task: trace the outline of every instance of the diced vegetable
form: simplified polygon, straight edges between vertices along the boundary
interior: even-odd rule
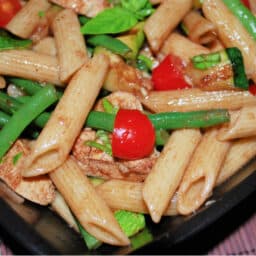
[[[243,58],[241,52],[238,48],[234,47],[231,47],[221,51],[208,54],[204,54],[195,56],[192,59],[192,61],[194,68],[202,70],[207,70],[213,68],[219,67],[219,69],[226,65],[230,65],[230,69],[233,71],[233,75],[231,77],[219,78],[217,79],[222,80],[228,79],[233,81],[230,82],[231,86],[236,87],[243,89],[248,89],[248,80],[246,76],[245,71],[243,60]]]
[[[6,50],[17,49],[24,49],[30,47],[32,45],[32,41],[28,39],[18,39],[13,37],[8,34],[0,34],[0,51]]]
[[[152,79],[155,91],[156,90],[171,90],[182,89],[191,87],[184,79],[184,67],[182,63],[182,60],[178,57],[173,55],[169,55],[165,57],[165,58],[157,67],[152,70]]]

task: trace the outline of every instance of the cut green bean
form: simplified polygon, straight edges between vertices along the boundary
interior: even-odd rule
[[[10,82],[24,91],[28,94],[31,95],[33,95],[43,88],[45,86],[50,84],[47,84],[43,85],[38,82],[22,78],[10,77],[8,79],[9,83]],[[59,91],[56,88],[56,92],[58,96],[59,99],[63,94],[63,92]]]
[[[191,128],[204,128],[220,124],[229,121],[229,112],[224,109],[216,109],[214,110],[204,110],[200,111],[182,112],[169,112],[154,114],[149,114],[148,116],[151,121],[156,129],[163,129],[170,130],[168,129]]]
[[[224,109],[216,109],[214,110],[208,110],[185,112],[168,112],[153,114],[149,114],[148,116],[150,120],[156,129],[163,129],[170,130],[168,129],[191,128],[204,128],[220,124],[226,122],[230,121],[228,111]],[[86,126],[93,128],[100,129],[112,132],[113,130],[115,118],[115,115],[113,114],[103,112],[91,111],[89,114],[86,122]]]
[[[1,109],[8,114],[14,114],[19,109],[20,109],[22,105],[30,101],[31,100],[31,96],[24,96],[16,98],[14,98],[0,91],[0,109]],[[41,128],[43,128],[48,120],[49,120],[51,114],[48,112],[44,112],[34,119],[33,123],[37,126]],[[41,87],[40,90],[42,89]]]
[[[33,96],[32,96],[30,101],[22,105],[13,115],[8,122],[0,131],[0,139],[1,143],[0,148],[0,159],[1,159],[24,130],[34,119],[48,107],[52,104],[57,101],[56,89],[52,86],[46,86],[41,90]]]
[[[29,48],[32,44],[32,40],[26,39],[18,39],[14,38],[9,35],[5,34],[1,35],[0,33],[0,51],[6,50],[19,49],[24,49]]]
[[[223,0],[224,3],[228,8],[239,20],[252,37],[256,40],[256,18],[253,14],[241,1],[237,0]]]
[[[7,114],[1,111],[0,112],[0,128],[2,128],[7,122],[8,124],[8,120],[9,121],[11,117]]]
[[[124,43],[120,40],[110,36],[106,35],[97,35],[89,38],[87,40],[88,43],[94,46],[101,46],[117,54],[119,54],[123,56],[132,50]]]

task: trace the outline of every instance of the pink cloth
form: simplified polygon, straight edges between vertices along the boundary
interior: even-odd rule
[[[256,255],[256,213],[240,227],[236,230],[222,242],[214,247],[209,253],[209,255]]]

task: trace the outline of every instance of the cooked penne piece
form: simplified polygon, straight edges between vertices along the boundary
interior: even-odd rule
[[[48,55],[52,56],[56,56],[57,54],[56,46],[55,41],[53,37],[45,37],[45,38],[41,40],[36,44],[33,46],[33,50],[39,53]]]
[[[252,137],[250,138],[246,138],[237,140],[233,142],[231,142],[231,147],[226,157],[224,162],[217,179],[216,184],[217,185],[221,184],[238,171],[245,165],[254,157],[256,156],[256,137]]]
[[[144,200],[147,206],[150,213],[151,217],[154,222],[159,222],[170,201],[178,187],[182,178],[187,165],[189,162],[191,157],[201,138],[201,134],[200,130],[196,129],[185,129],[183,130],[179,130],[173,131],[169,139],[160,155],[146,179],[142,191]]]
[[[228,90],[222,91],[203,91],[199,89],[194,88],[192,89],[179,90],[165,91],[153,91],[149,93],[146,97],[140,99],[144,106],[154,112],[179,111],[207,110],[212,109],[225,108],[231,110],[235,110],[245,106],[256,106],[256,98],[252,94],[247,91],[232,91]]]
[[[203,46],[193,42],[186,37],[177,33],[178,32],[172,32],[168,37],[163,44],[158,55],[159,58],[161,59],[167,55],[170,54],[176,55],[188,63],[193,56],[203,54],[207,54],[210,52],[207,48]]]
[[[228,140],[247,137],[256,136],[256,106],[252,106],[248,107],[245,107],[235,112],[231,112],[230,117],[231,115],[231,119],[229,123],[223,126],[218,135],[218,139],[221,140]]]
[[[97,193],[95,189],[86,176],[82,172],[77,164],[72,158],[68,158],[60,167],[50,173],[50,177],[74,214],[82,226],[91,234],[101,241],[114,245],[125,245],[129,244],[129,240],[122,231],[119,225],[114,217],[113,213],[102,198]]]
[[[41,82],[47,82],[62,86],[62,84],[59,79],[59,68],[58,63],[56,58],[48,55],[42,54],[29,50],[10,50],[6,51],[0,51],[0,74],[3,75],[15,76],[24,78],[34,80]]]
[[[192,5],[192,0],[165,0],[157,9],[154,14],[149,17],[145,22],[144,31],[148,40],[150,46],[153,51],[156,52],[159,50],[164,41],[168,36],[171,32],[178,24],[183,18],[187,12],[191,9]]]
[[[193,10],[186,14],[186,15],[182,21],[187,33],[189,38],[194,42],[200,44],[208,44],[215,40],[217,36],[215,25],[208,20],[203,17],[198,11],[194,10]]]
[[[230,147],[231,143],[229,142],[220,142],[217,138],[218,130],[216,127],[205,132],[201,141],[196,149],[186,170],[177,193],[178,193],[177,209],[180,214],[186,215],[191,213],[198,209],[206,200],[212,193],[217,178],[221,167]]]
[[[142,195],[143,183],[139,182],[135,182],[115,179],[104,182],[103,184],[96,186],[96,190],[102,198],[103,198],[110,208],[115,209],[122,209],[134,212],[148,213],[148,209],[143,199]],[[170,216],[177,215],[176,207],[176,203],[177,197],[173,195],[172,199],[169,199],[169,203],[163,215]]]
[[[53,202],[52,202],[50,206],[53,211],[54,211],[66,221],[70,227],[74,228],[78,233],[79,231],[77,224],[73,215],[69,208],[69,207],[64,199],[61,194],[57,191],[56,192],[55,197]]]
[[[217,29],[218,35],[221,40],[226,47],[238,47],[241,51],[244,59],[244,63],[248,77],[253,79],[256,83],[256,58],[255,60],[256,52],[256,46],[255,41],[246,30],[240,22],[231,12],[221,0],[207,0],[203,2],[203,12],[207,19],[208,19],[215,25]]]
[[[103,55],[98,55],[86,63],[72,78],[63,95],[46,125],[33,146],[31,154],[25,159],[25,163],[23,175],[28,177],[40,175],[51,171],[61,165],[66,159],[75,141],[98,94],[104,81],[108,68],[108,59]]]
[[[11,20],[7,25],[6,28],[8,30],[14,34],[20,37],[25,38],[29,38],[29,37],[32,33],[40,21],[40,17],[39,13],[41,12],[45,12],[50,6],[49,2],[46,0],[29,0],[25,5]]]
[[[65,9],[58,14],[53,21],[52,26],[55,40],[57,49],[57,53],[59,61],[60,71],[60,80],[65,83],[87,60],[87,54],[86,50],[85,41],[80,31],[80,26],[79,21],[76,14],[71,10]]]
[[[223,44],[220,40],[216,39],[215,40],[208,44],[207,47],[211,52],[217,52],[223,50],[225,48]]]

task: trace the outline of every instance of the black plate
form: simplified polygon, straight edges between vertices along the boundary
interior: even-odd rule
[[[131,246],[122,248],[105,245],[94,251],[88,251],[82,239],[77,233],[67,226],[65,222],[46,207],[41,207],[31,203],[27,202],[23,205],[8,204],[3,200],[0,199],[0,227],[8,233],[10,237],[25,248],[31,254],[125,254],[163,254],[167,251],[170,255],[177,245],[190,240],[198,234],[210,226],[226,214],[235,210],[234,208],[256,191],[256,160],[256,158],[244,167],[235,175],[224,183],[215,189],[212,197],[208,201],[212,204],[207,204],[195,214],[188,216],[164,217],[159,224],[153,224],[149,218],[147,220],[148,232],[151,239],[145,244],[132,248]],[[138,243],[139,237],[135,238]]]

